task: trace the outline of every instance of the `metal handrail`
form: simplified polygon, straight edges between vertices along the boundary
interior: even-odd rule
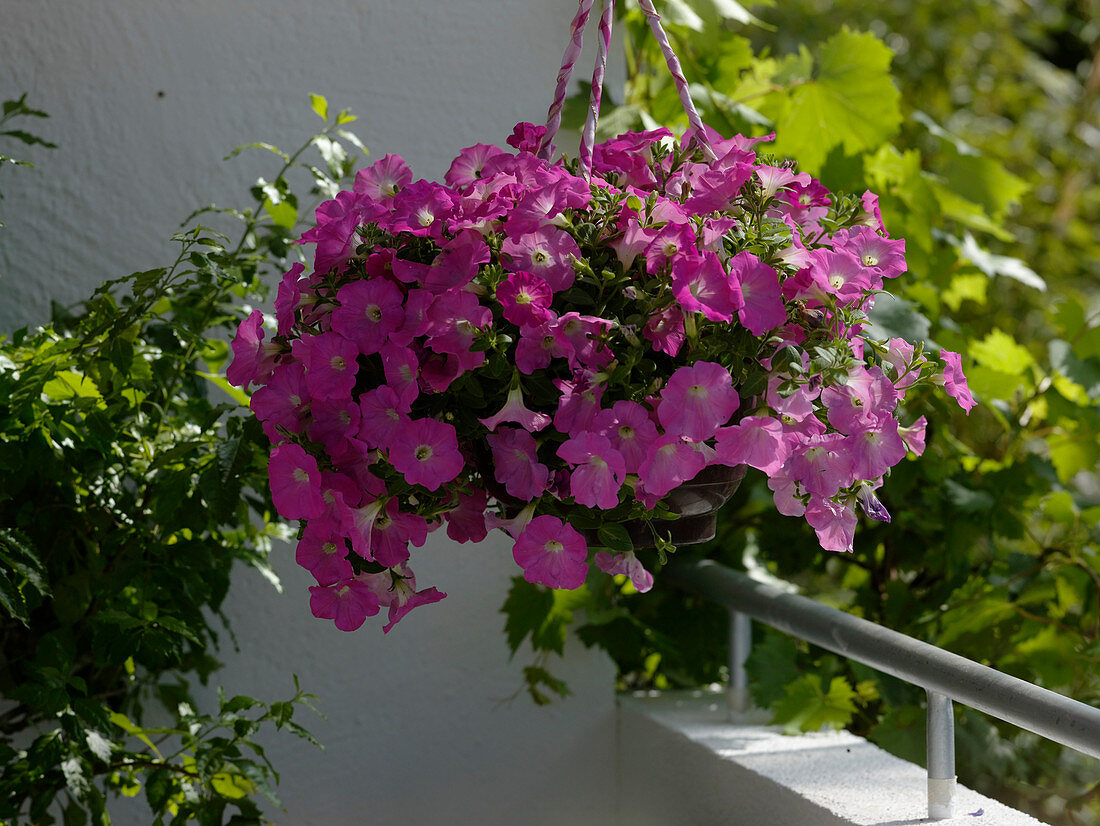
[[[1091,756],[1100,759],[1100,710],[887,628],[757,580],[707,559],[699,562],[670,564],[662,574],[670,582],[726,607],[731,613],[731,703],[745,710],[749,698],[744,664],[751,641],[750,617],[823,648],[925,689],[928,696],[928,725],[929,819],[938,820],[953,817],[955,784],[952,699]]]

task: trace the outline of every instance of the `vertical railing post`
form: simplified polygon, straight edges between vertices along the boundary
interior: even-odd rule
[[[731,715],[743,714],[749,710],[751,701],[748,684],[748,677],[745,665],[751,651],[752,643],[752,622],[749,615],[733,610],[729,610],[729,674],[728,705]]]
[[[956,785],[953,706],[951,698],[928,689],[927,694],[927,722],[928,816],[930,820],[943,820],[952,818],[954,814]]]

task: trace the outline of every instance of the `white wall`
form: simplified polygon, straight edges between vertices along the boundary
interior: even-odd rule
[[[60,145],[57,150],[33,149],[37,170],[5,168],[0,173],[0,219],[9,226],[0,235],[0,333],[47,318],[50,297],[69,304],[86,296],[103,279],[162,264],[172,249],[165,240],[193,208],[210,202],[238,206],[254,178],[271,167],[259,153],[251,162],[221,162],[232,147],[260,139],[293,149],[320,124],[309,108],[309,92],[324,94],[336,108],[351,108],[361,119],[353,126],[377,158],[389,151],[404,155],[420,177],[439,178],[459,149],[479,141],[502,144],[517,121],[544,122],[576,0],[189,0],[0,0],[0,99],[28,92],[28,103],[50,113],[52,119],[27,125]],[[591,57],[584,55],[577,76],[591,73]]]
[[[208,203],[239,205],[254,177],[271,169],[264,155],[229,164],[220,160],[235,145],[260,139],[293,149],[320,124],[309,108],[310,91],[360,115],[354,127],[378,158],[389,151],[404,155],[420,177],[439,178],[459,149],[480,141],[502,144],[517,120],[544,121],[575,0],[48,0],[0,0],[0,100],[28,92],[28,103],[51,113],[51,120],[26,124],[60,147],[29,152],[37,169],[0,171],[0,221],[0,334],[46,320],[51,297],[66,305],[87,296],[101,280],[166,263],[173,250],[166,240],[193,208]],[[524,696],[505,706],[497,702],[519,688],[523,653],[509,664],[498,611],[516,568],[501,537],[471,548],[433,536],[415,568],[421,583],[449,592],[447,600],[415,611],[384,638],[377,623],[349,635],[308,615],[308,575],[296,569],[286,548],[277,562],[288,589],[281,597],[251,573],[240,577],[227,602],[241,645],[220,678],[230,692],[281,700],[290,693],[292,672],[318,696],[328,722],[303,719],[328,747],[323,753],[285,737],[272,741],[271,757],[284,776],[280,793],[289,811],[280,824],[494,823],[610,822],[614,790],[612,666],[571,640],[560,672],[576,696],[551,710],[535,709]],[[123,822],[148,823],[148,813],[123,817]]]

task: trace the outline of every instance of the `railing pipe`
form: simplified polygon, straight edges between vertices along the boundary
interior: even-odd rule
[[[749,616],[739,611],[729,610],[730,625],[729,632],[729,672],[728,707],[733,714],[742,714],[748,711],[751,704],[746,663],[752,649],[752,622]]]
[[[694,563],[673,563],[663,574],[669,580],[707,598],[826,649],[1003,720],[1094,757],[1100,758],[1100,710],[868,621],[758,581],[708,560]]]
[[[929,818],[933,820],[951,819],[954,815],[956,785],[953,706],[950,697],[931,691],[927,691],[927,738],[926,742],[928,807]]]

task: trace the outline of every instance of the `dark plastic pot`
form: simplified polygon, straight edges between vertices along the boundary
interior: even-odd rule
[[[680,519],[673,521],[656,521],[652,525],[659,530],[671,532],[671,542],[678,546],[698,544],[715,538],[718,512],[737,490],[747,471],[747,465],[732,466],[714,465],[705,468],[692,479],[672,490],[667,496],[671,511],[681,515]],[[636,548],[654,547],[653,531],[644,521],[637,520],[623,523]],[[590,544],[599,544],[595,531],[584,531]]]

